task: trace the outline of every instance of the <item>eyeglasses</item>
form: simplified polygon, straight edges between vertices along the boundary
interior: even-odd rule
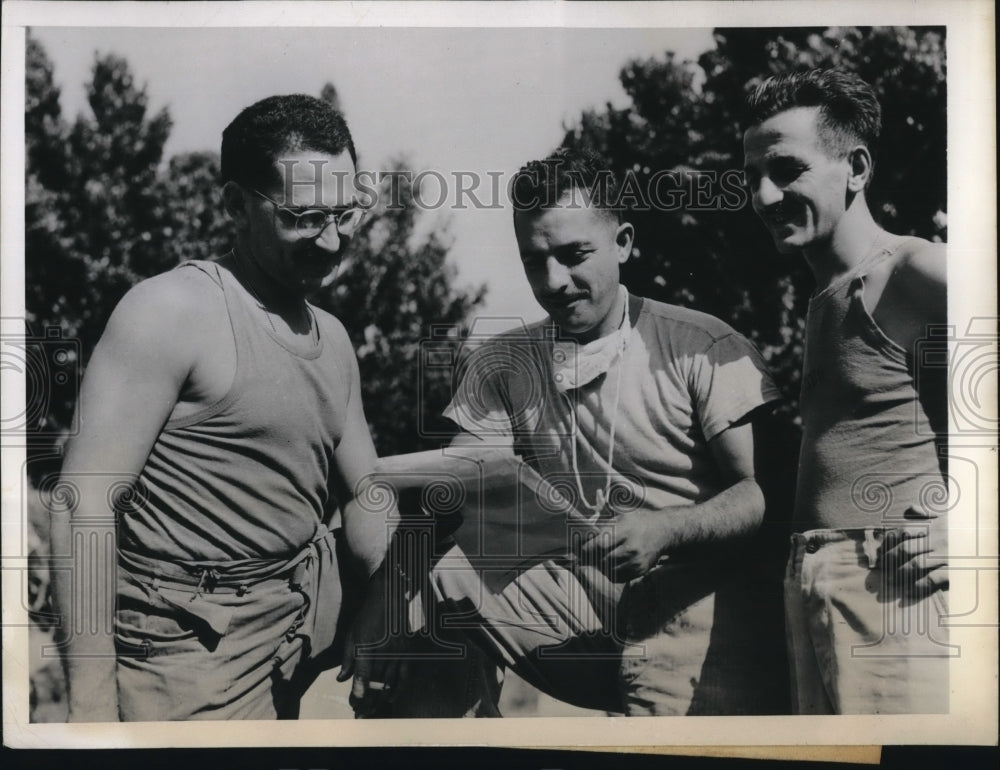
[[[257,195],[273,204],[279,213],[289,218],[284,220],[284,225],[293,227],[300,238],[314,238],[320,235],[331,222],[335,222],[338,232],[344,234],[352,234],[360,225],[367,213],[366,209],[356,206],[334,207],[290,207],[284,206],[255,189],[249,188]]]

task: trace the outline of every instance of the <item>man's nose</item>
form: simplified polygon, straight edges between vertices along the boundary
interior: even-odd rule
[[[338,252],[341,248],[344,236],[339,230],[335,221],[331,221],[324,228],[316,238],[316,245],[332,253]]]
[[[563,290],[568,287],[571,283],[570,271],[568,267],[554,257],[549,257],[546,262],[545,281],[545,288],[548,293],[556,293]]]
[[[760,181],[753,195],[753,205],[756,211],[762,211],[772,205],[781,201],[783,197],[783,193],[768,177],[764,177]]]

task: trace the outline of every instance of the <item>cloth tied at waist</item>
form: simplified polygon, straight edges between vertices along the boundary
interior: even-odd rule
[[[119,549],[118,556],[121,578],[140,585],[157,600],[172,609],[197,619],[218,636],[225,635],[237,610],[253,602],[249,599],[242,603],[222,600],[225,595],[252,595],[254,587],[270,580],[287,581],[290,588],[303,596],[305,602],[295,622],[285,635],[303,635],[309,638],[310,659],[325,650],[334,642],[342,596],[333,532],[323,527],[314,539],[293,555],[275,559],[250,559],[220,562],[208,561],[164,561],[144,555]]]

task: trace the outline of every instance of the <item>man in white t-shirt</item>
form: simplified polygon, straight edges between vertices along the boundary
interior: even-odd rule
[[[635,231],[614,206],[615,180],[587,153],[563,151],[520,170],[512,188],[515,233],[525,274],[548,319],[467,347],[459,365],[453,399],[445,413],[462,430],[452,445],[497,446],[514,453],[597,525],[581,546],[568,531],[566,554],[526,566],[500,585],[481,572],[475,556],[455,545],[436,562],[430,578],[430,591],[451,616],[442,625],[462,625],[482,650],[546,693],[577,706],[635,715],[731,714],[768,712],[769,666],[753,651],[761,624],[738,594],[753,556],[749,545],[764,515],[764,497],[754,475],[754,420],[761,407],[779,398],[759,354],[749,342],[720,320],[699,312],[633,296],[619,283],[619,268],[630,256]]]

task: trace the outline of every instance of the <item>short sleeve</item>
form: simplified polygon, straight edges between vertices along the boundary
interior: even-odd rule
[[[443,414],[463,431],[493,442],[501,440],[505,443],[512,441],[513,433],[510,414],[510,397],[506,376],[510,369],[503,346],[493,339],[486,342],[467,343],[459,353],[454,375],[452,399]]]
[[[759,352],[748,340],[734,332],[717,339],[702,353],[695,356],[690,386],[704,437],[710,440],[761,406],[779,401],[781,397]]]

